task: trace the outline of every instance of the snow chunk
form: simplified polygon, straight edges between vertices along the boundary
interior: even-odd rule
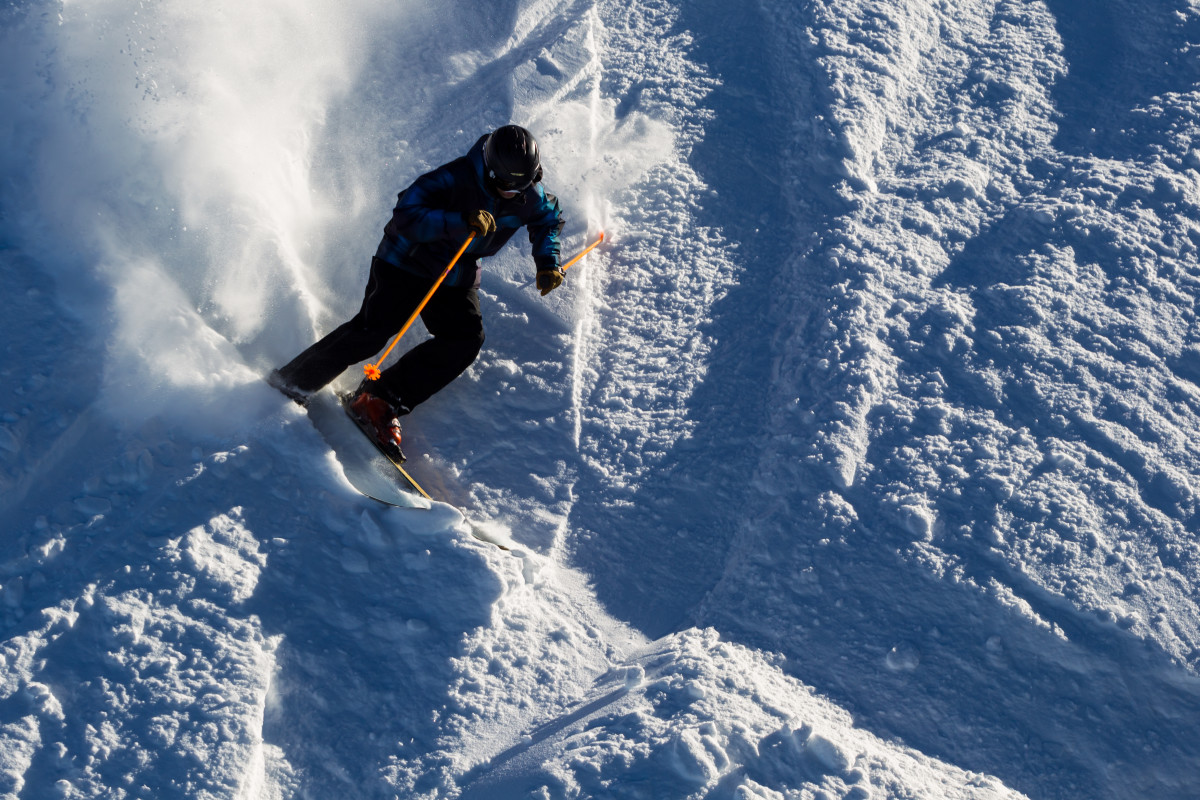
[[[853,757],[848,749],[821,735],[813,735],[808,740],[805,747],[806,751],[821,765],[829,772],[839,774],[845,772],[853,762]]]
[[[910,672],[916,669],[920,662],[920,651],[913,645],[909,643],[902,643],[893,647],[888,653],[885,660],[887,667],[893,671]]]
[[[235,602],[243,602],[253,594],[261,570],[266,564],[266,556],[259,551],[258,542],[242,524],[240,508],[218,516],[204,526],[193,529],[186,535],[184,555],[197,570],[210,581],[213,589],[227,595]]]
[[[25,688],[25,693],[41,716],[61,723],[65,719],[62,705],[49,686],[38,682],[30,682]]]
[[[25,776],[31,765],[34,754],[40,746],[41,739],[36,716],[29,715],[0,726],[0,797],[19,797],[25,784]]]
[[[937,525],[937,519],[936,512],[923,502],[909,502],[901,505],[897,510],[898,517],[906,530],[919,540],[932,541]]]

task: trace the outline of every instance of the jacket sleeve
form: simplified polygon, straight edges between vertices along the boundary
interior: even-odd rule
[[[536,212],[527,224],[529,236],[532,246],[532,254],[538,270],[557,268],[561,262],[560,235],[564,222],[560,205],[556,196],[546,192],[538,185],[540,201]]]
[[[412,185],[401,194],[393,214],[392,224],[396,226],[397,232],[413,242],[431,242],[451,236],[456,237],[465,236],[469,230],[461,213],[445,209],[452,204],[454,181],[453,173],[444,166],[417,178]]]

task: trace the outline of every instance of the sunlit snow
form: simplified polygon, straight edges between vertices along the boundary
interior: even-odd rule
[[[238,3],[15,0],[0,13],[0,798],[128,798],[628,798],[734,800],[1077,798],[1124,800],[1200,797],[1200,326],[1200,8],[1194,0],[809,0],[805,2],[272,0]],[[473,368],[405,421],[413,472],[441,502],[429,510],[390,509],[358,494],[304,412],[262,383],[262,376],[355,312],[394,195],[419,174],[464,153],[481,134],[510,121],[530,127],[543,145],[547,188],[562,199],[568,255],[606,235],[551,296],[539,298],[523,235],[484,267],[486,347]]]

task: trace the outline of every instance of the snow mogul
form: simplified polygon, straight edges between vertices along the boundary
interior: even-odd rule
[[[374,380],[364,380],[348,401],[348,411],[394,461],[403,461],[401,418],[459,376],[475,361],[485,339],[478,293],[481,271],[479,260],[496,254],[522,226],[528,229],[536,271],[536,285],[543,297],[563,283],[564,273],[560,260],[561,210],[557,198],[541,186],[543,174],[537,141],[526,128],[509,124],[481,137],[465,155],[420,176],[400,194],[373,260],[359,313],[268,376],[270,384],[301,405],[350,366],[376,355],[420,305],[470,233],[475,236],[419,314],[432,337],[413,348]]]

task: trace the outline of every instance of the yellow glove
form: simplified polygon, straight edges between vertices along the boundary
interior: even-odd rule
[[[558,267],[548,269],[544,269],[537,272],[536,281],[537,287],[540,291],[541,296],[545,296],[551,291],[560,286],[563,282],[565,275],[562,269]]]
[[[483,209],[464,214],[464,218],[468,226],[475,231],[478,236],[486,236],[495,231],[496,227],[495,220],[489,212]]]

